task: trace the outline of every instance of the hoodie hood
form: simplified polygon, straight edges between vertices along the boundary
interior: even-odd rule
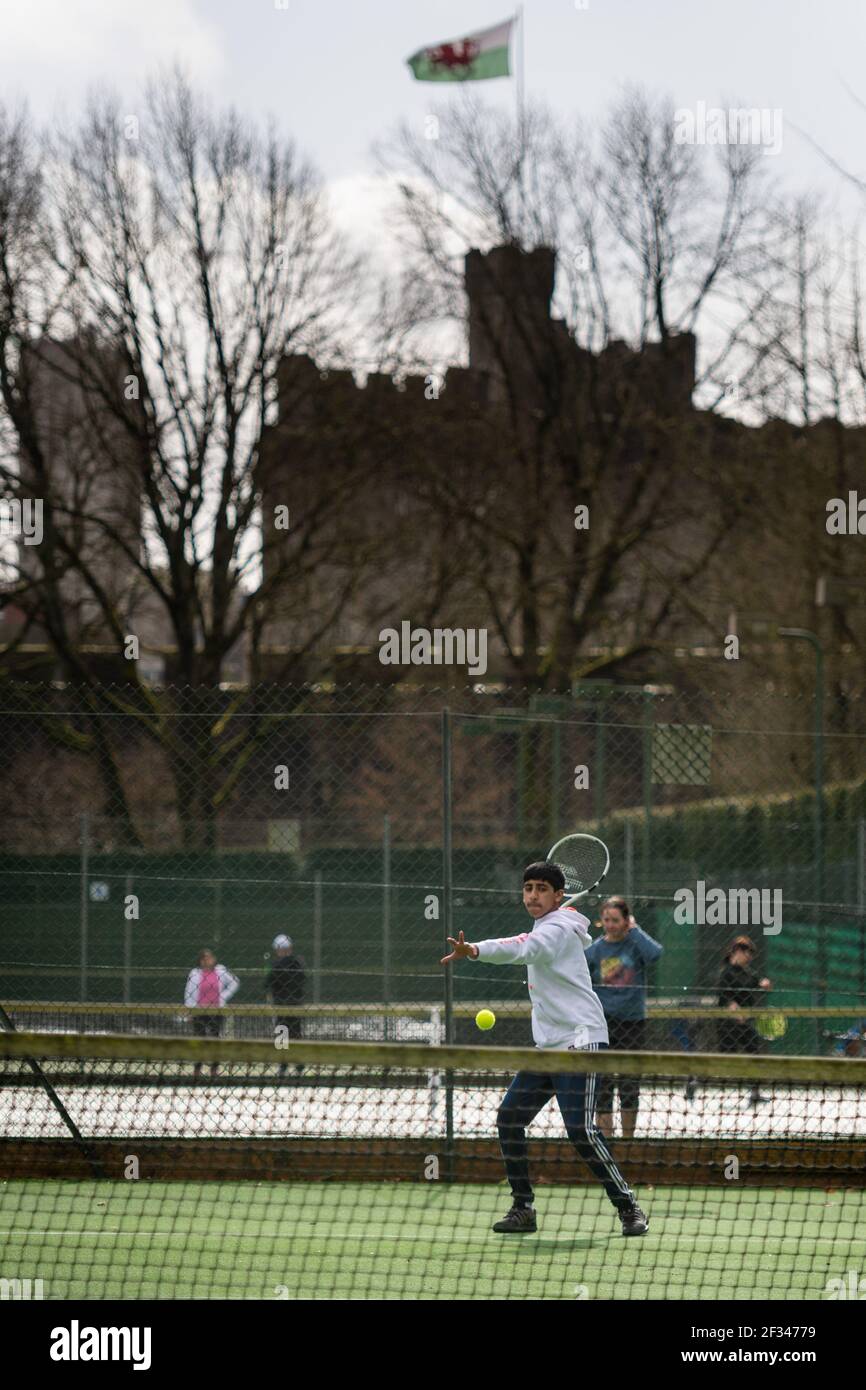
[[[566,908],[560,907],[538,919],[538,923],[556,922],[565,926],[579,935],[583,944],[586,945],[590,940],[590,920],[574,908]]]

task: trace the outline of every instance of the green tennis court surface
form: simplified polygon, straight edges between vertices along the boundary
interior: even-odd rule
[[[41,1279],[46,1299],[273,1299],[357,1298],[478,1299],[827,1299],[828,1281],[866,1267],[866,1193],[793,1189],[643,1188],[638,1195],[652,1222],[645,1238],[624,1239],[610,1204],[590,1188],[545,1188],[538,1192],[539,1232],[525,1237],[496,1236],[489,1227],[510,1205],[506,1186],[451,1186],[374,1183],[137,1183],[10,1181],[0,1185],[0,1279]]]

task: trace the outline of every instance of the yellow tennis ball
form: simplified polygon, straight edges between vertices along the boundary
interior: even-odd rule
[[[482,1009],[476,1016],[475,1021],[478,1028],[483,1031],[487,1031],[493,1027],[496,1021],[494,1013],[488,1009]]]

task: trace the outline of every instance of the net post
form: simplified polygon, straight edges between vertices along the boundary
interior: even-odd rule
[[[643,694],[643,795],[644,809],[642,848],[642,891],[645,896],[649,891],[649,876],[651,857],[652,815],[652,766],[653,744],[653,692],[645,688]]]
[[[437,1070],[431,1070],[428,1075],[429,1093],[429,1123],[432,1132],[435,1127],[438,1102],[441,1086],[441,1072]],[[437,1047],[441,1045],[443,1028],[441,1010],[440,1006],[434,1006],[430,1008],[429,1029],[429,1042],[431,1047]]]
[[[860,818],[857,823],[857,903],[860,910],[859,929],[859,989],[862,1001],[866,999],[866,922],[864,922],[864,909],[866,909],[866,820]]]
[[[221,944],[222,910],[222,879],[218,879],[213,883],[214,891],[214,949],[219,952]]]
[[[442,786],[443,900],[443,921],[446,938],[453,935],[453,888],[452,883],[453,865],[452,826],[452,731],[450,710],[446,707],[442,709],[441,724],[442,752],[441,774]],[[452,1181],[454,1149],[453,1072],[445,1071],[446,1128],[445,1181]],[[446,967],[444,973],[444,1025],[446,1046],[454,1043],[453,985],[453,965]]]
[[[634,827],[631,820],[625,820],[623,825],[624,841],[624,889],[626,900],[630,905],[633,901],[634,887]]]
[[[89,856],[89,815],[85,812],[80,815],[80,979],[79,986],[80,1002],[85,1002],[87,997],[88,946],[89,913],[88,890]]]
[[[123,955],[123,1001],[126,1005],[131,1002],[132,939],[132,922],[126,916],[126,906],[124,902],[124,932]],[[131,874],[127,874],[125,881],[125,897],[127,900],[132,893],[133,878]]]
[[[382,927],[383,978],[382,991],[383,1003],[390,1004],[391,922],[390,918],[391,898],[391,826],[390,817],[387,813],[383,815],[382,840],[382,872],[383,882]],[[386,1015],[385,1038],[388,1039],[388,1023]]]
[[[313,982],[312,1001],[315,1005],[321,1002],[322,931],[323,923],[322,898],[322,873],[319,869],[314,872],[313,893]]]
[[[826,888],[826,840],[825,836],[823,724],[823,647],[816,637],[815,642],[816,672],[815,677],[815,755],[816,843],[819,931],[818,935],[819,955],[818,971],[821,990],[820,1005],[826,1005],[829,967],[827,932],[827,920],[825,908]]]
[[[820,1005],[826,1004],[828,967],[827,950],[827,925],[824,907],[826,874],[824,809],[823,704],[823,646],[818,636],[809,629],[778,627],[778,635],[784,638],[807,641],[812,647],[815,655],[814,710],[814,866],[817,900],[817,970]]]
[[[561,750],[562,744],[561,729],[559,721],[555,718],[551,724],[551,774],[548,837],[549,843],[553,844],[559,837],[559,827],[561,823],[560,785],[562,754]]]
[[[595,766],[593,770],[594,780],[594,815],[597,827],[601,826],[605,812],[605,797],[606,705],[603,691],[598,691],[594,705],[595,723]]]

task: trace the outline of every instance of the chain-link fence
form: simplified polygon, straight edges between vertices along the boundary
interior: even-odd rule
[[[590,830],[607,840],[612,862],[604,890],[625,895],[639,924],[665,948],[647,980],[651,1013],[665,1012],[667,1034],[694,1046],[695,1030],[686,1017],[670,1023],[669,1011],[712,1007],[724,952],[743,931],[754,940],[769,1011],[851,1009],[851,1015],[788,1015],[787,1031],[768,1043],[774,1050],[825,1051],[866,1011],[866,725],[859,707],[827,705],[817,726],[813,701],[753,691],[746,696],[588,681],[566,695],[521,695],[508,688],[434,691],[399,686],[152,690],[4,685],[1,748],[4,811],[0,827],[1,999],[76,1005],[183,1005],[189,972],[207,947],[240,983],[231,1005],[266,1005],[274,938],[286,933],[304,967],[304,1005],[378,1007],[386,1036],[413,1035],[399,1005],[425,1006],[451,1037],[469,1036],[473,1002],[516,1011],[487,1041],[527,1042],[525,971],[463,964],[450,975],[439,964],[446,936],[462,929],[469,940],[512,933],[526,924],[519,893],[522,867],[570,830]]]

